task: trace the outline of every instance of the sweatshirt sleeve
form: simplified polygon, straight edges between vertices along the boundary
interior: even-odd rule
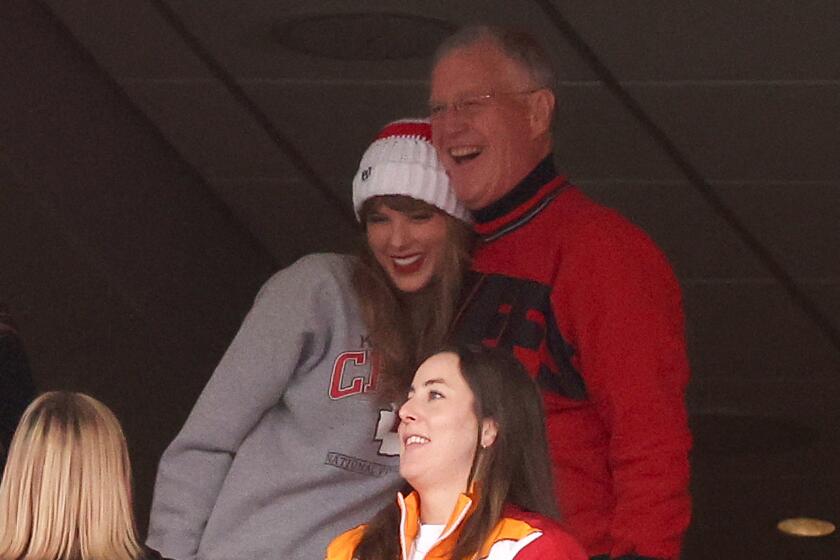
[[[316,359],[329,335],[330,309],[321,279],[333,273],[315,255],[303,259],[272,277],[262,288],[241,327],[201,394],[182,429],[165,451],[160,461],[155,486],[147,544],[164,555],[179,560],[193,559],[196,555],[203,532],[234,457],[243,440],[267,410],[280,400],[289,381],[298,368],[305,367],[308,359]]]
[[[678,558],[683,534],[690,520],[689,471],[688,454],[691,440],[687,420],[685,394],[689,373],[685,344],[683,314],[679,286],[665,258],[645,234],[630,224],[618,223],[612,228],[591,228],[586,234],[587,244],[580,247],[567,268],[576,276],[563,282],[567,288],[562,305],[571,308],[572,324],[566,326],[577,349],[580,369],[589,394],[609,435],[609,461],[616,501],[610,532],[613,544],[611,559],[630,553],[657,558]]]

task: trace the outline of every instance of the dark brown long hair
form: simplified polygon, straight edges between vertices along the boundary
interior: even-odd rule
[[[480,445],[480,427],[476,437],[476,452],[469,483],[474,484],[477,502],[473,513],[465,523],[451,556],[452,560],[468,560],[478,551],[500,519],[505,504],[511,504],[555,519],[559,517],[555,498],[541,396],[536,386],[516,359],[506,351],[470,345],[459,345],[442,350],[457,354],[461,373],[473,393],[475,414],[478,419],[492,418],[496,423],[498,432],[493,445],[483,449]],[[368,525],[353,557],[361,560],[393,560],[399,557],[399,531],[400,513],[397,504],[392,504],[380,511]]]
[[[396,288],[388,275],[377,262],[368,245],[364,241],[353,277],[353,283],[376,358],[378,370],[378,394],[383,402],[390,402],[402,398],[421,359],[445,343],[460,294],[463,277],[469,266],[473,234],[468,224],[423,201],[402,195],[375,196],[365,202],[359,212],[361,222],[365,228],[369,215],[383,205],[393,210],[405,213],[428,211],[439,213],[445,217],[447,226],[446,241],[442,266],[428,286],[415,293],[405,293]]]

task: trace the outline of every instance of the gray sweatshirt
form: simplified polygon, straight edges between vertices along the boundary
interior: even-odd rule
[[[251,311],[199,398],[180,433],[162,455],[157,476],[147,545],[174,559],[241,560],[321,560],[332,537],[367,520],[383,506],[392,502],[399,484],[395,412],[377,407],[372,393],[376,380],[370,369],[371,356],[351,283],[352,258],[331,253],[307,256],[271,277],[261,290]]]

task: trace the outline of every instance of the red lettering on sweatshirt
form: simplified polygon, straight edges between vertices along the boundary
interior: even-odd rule
[[[370,357],[368,351],[347,351],[340,354],[335,361],[331,376],[329,393],[330,399],[335,400],[375,390],[377,378],[377,360]],[[366,365],[369,361],[371,365],[369,375],[364,371],[353,371],[356,367]]]

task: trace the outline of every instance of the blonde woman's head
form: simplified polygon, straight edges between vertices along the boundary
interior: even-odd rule
[[[134,559],[140,555],[132,513],[130,464],[125,439],[118,420],[104,404],[85,394],[57,391],[43,394],[26,409],[10,446],[7,463],[0,488],[0,560],[45,560]]]

